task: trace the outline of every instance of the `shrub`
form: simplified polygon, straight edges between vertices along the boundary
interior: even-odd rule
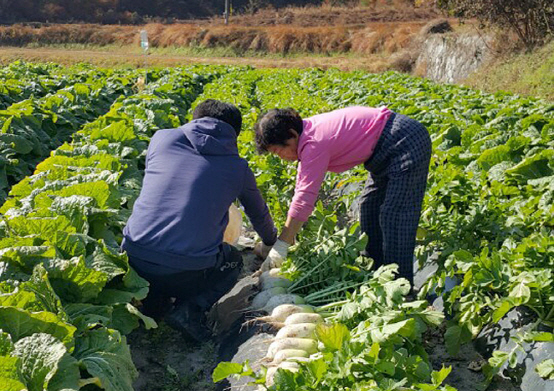
[[[552,38],[554,26],[554,3],[550,0],[438,0],[439,7],[447,9],[457,16],[472,18],[476,18],[485,25],[507,28],[516,33],[522,43],[529,49],[541,44]]]

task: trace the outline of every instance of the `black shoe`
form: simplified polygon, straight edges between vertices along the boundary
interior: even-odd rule
[[[158,322],[168,313],[172,306],[172,303],[170,297],[152,294],[149,294],[142,302],[141,312],[145,315],[152,318]]]
[[[174,329],[179,331],[188,339],[195,342],[204,342],[210,339],[212,335],[204,323],[205,316],[202,310],[198,306],[187,303],[183,303],[179,305],[165,317],[165,323]]]

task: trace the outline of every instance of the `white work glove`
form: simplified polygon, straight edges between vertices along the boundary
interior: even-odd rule
[[[271,268],[280,267],[287,257],[288,251],[290,245],[287,243],[279,239],[278,238],[275,244],[274,244],[267,257],[264,263],[269,269]],[[262,264],[262,269],[264,266]]]

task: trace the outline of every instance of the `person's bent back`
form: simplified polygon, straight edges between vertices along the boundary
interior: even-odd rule
[[[134,206],[133,213],[124,232],[125,239],[124,248],[130,255],[165,265],[192,270],[204,269],[214,265],[228,220],[228,208],[238,198],[242,201],[258,232],[267,245],[274,241],[275,231],[266,206],[257,191],[254,179],[246,161],[239,157],[236,143],[240,125],[236,129],[228,123],[210,116],[203,116],[180,128],[160,130],[152,138],[147,154],[145,176],[141,193]]]
[[[129,256],[131,264],[155,289],[160,275],[175,275],[185,271],[187,276],[193,276],[192,271],[207,271],[220,265],[229,255],[229,249],[222,244],[224,232],[228,222],[228,208],[238,197],[254,227],[266,245],[272,245],[276,239],[276,231],[267,207],[256,185],[255,178],[246,161],[238,156],[237,137],[240,131],[242,120],[239,110],[233,105],[213,100],[208,100],[200,104],[194,112],[193,121],[179,128],[157,131],[152,138],[147,152],[145,175],[141,192],[134,206],[132,214],[124,231],[124,240],[122,246]],[[163,278],[160,288],[173,297],[177,293],[186,298],[194,297],[194,292],[173,292],[169,287],[168,278]],[[212,294],[201,306],[207,306],[217,298]],[[182,274],[175,283],[180,286],[187,285]]]

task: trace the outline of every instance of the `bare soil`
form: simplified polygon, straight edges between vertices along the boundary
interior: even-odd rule
[[[452,370],[445,382],[460,391],[475,391],[480,390],[484,382],[485,378],[481,370],[486,361],[475,349],[471,342],[462,346],[457,356],[453,357],[447,353],[443,337],[445,329],[443,324],[443,327],[429,330],[424,337],[425,348],[429,355],[429,360],[434,370],[439,370],[443,367],[451,366]],[[500,378],[496,378],[485,391],[520,391],[521,389],[515,386],[508,380]]]
[[[147,330],[142,328],[135,331],[128,337],[133,360],[140,374],[133,386],[136,391],[207,391],[214,390],[215,386],[211,379],[211,374],[217,363],[217,351],[214,344],[210,342],[200,345],[192,345],[182,338],[181,333],[170,328],[162,321],[157,329]]]

